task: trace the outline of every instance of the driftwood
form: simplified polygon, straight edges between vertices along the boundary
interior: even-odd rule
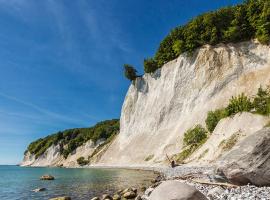
[[[190,179],[191,181],[202,184],[213,185],[222,186],[226,187],[233,188],[239,187],[240,186],[228,183],[224,183],[214,182],[209,182],[200,180]]]

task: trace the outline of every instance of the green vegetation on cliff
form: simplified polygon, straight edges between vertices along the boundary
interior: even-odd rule
[[[108,120],[97,123],[95,126],[88,128],[80,128],[70,129],[50,135],[44,138],[41,138],[31,143],[28,147],[26,151],[28,151],[32,154],[34,154],[36,158],[43,154],[51,145],[56,144],[60,144],[60,152],[65,158],[73,151],[78,147],[82,145],[86,142],[91,139],[95,142],[100,139],[107,139],[114,135],[118,133],[119,129],[119,119],[114,119],[112,120]]]
[[[263,87],[260,87],[256,95],[253,99],[248,98],[245,94],[242,93],[242,94],[236,97],[231,98],[227,107],[208,112],[208,113],[207,117],[205,121],[207,128],[210,132],[214,132],[213,131],[220,120],[229,116],[235,115],[235,114],[243,112],[251,112],[263,115],[269,116],[270,114],[270,86],[269,86],[264,89]]]
[[[153,58],[148,58],[144,60],[144,69],[145,73],[151,73],[160,68],[166,63],[177,58],[181,53],[187,52],[190,56],[194,51],[197,48],[207,44],[214,45],[221,43],[234,43],[244,41],[246,41],[257,38],[262,44],[268,44],[270,41],[270,0],[245,0],[242,4],[218,9],[220,10],[205,13],[194,18],[185,25],[179,26],[173,29],[161,42],[158,49]]]

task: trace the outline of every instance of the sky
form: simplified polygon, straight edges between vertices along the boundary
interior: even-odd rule
[[[160,42],[169,32],[174,27],[184,24],[197,15],[207,11],[213,10],[228,5],[232,5],[242,2],[239,0],[89,0],[0,0],[0,137],[0,164],[17,164],[22,160],[24,152],[30,142],[61,130],[78,127],[89,127],[99,121],[120,117],[122,104],[130,83],[123,75],[123,64],[128,63],[134,65],[142,75],[143,71],[143,59],[153,56]]]

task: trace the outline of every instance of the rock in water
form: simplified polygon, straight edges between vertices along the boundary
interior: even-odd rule
[[[228,180],[234,184],[243,185],[250,183],[259,186],[269,186],[270,184],[270,137],[270,128],[265,128],[260,130],[246,138],[232,149],[232,150],[223,156],[218,163],[217,170],[225,175]]]
[[[40,180],[54,180],[55,178],[53,176],[49,175],[44,175],[40,177]]]
[[[64,197],[59,197],[48,199],[51,200],[71,200],[71,198],[67,196],[62,196]]]
[[[47,189],[45,188],[37,188],[31,191],[35,192],[39,192],[44,191]]]
[[[175,180],[169,180],[171,181],[166,181],[160,184],[151,194],[149,198],[149,200],[207,200],[207,199],[201,192],[197,190],[193,187]]]
[[[90,200],[100,200],[100,198],[99,197],[95,197]]]

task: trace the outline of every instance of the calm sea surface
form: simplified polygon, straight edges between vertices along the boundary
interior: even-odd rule
[[[105,192],[112,193],[118,190],[131,186],[139,188],[142,186],[148,186],[150,182],[155,176],[153,172],[133,170],[117,169],[77,169],[55,168],[33,168],[13,166],[0,166],[0,200],[13,200],[17,199],[24,200],[41,200],[59,196],[68,196],[72,197],[72,200],[88,200],[97,195],[103,194]],[[52,181],[45,181],[39,180],[39,177],[45,174],[52,174],[56,179]],[[31,190],[42,187],[48,190],[41,192],[34,192]]]

